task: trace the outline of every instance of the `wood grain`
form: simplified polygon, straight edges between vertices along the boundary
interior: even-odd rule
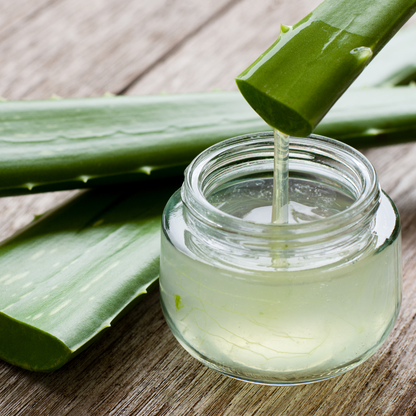
[[[12,2],[4,1],[0,3],[0,37],[4,39],[20,28],[52,4],[55,0],[15,0]]]
[[[53,2],[30,20],[18,30],[0,41],[0,55],[6,57],[0,68],[0,95],[8,99],[37,99],[48,98],[54,94],[65,97],[101,95],[108,91],[115,93],[121,90],[146,69],[206,23],[214,15],[219,13],[237,0],[207,0],[200,2],[177,0],[159,0],[145,1],[125,0],[121,1],[109,0],[63,0]]]
[[[140,78],[134,86],[128,90],[127,94],[136,95],[165,92],[170,93],[207,91],[216,89],[225,90],[236,90],[234,78],[240,73],[276,40],[280,32],[280,23],[288,25],[294,24],[320,3],[320,0],[297,0],[295,4],[287,0],[270,0],[257,2],[254,8],[252,0],[243,1],[206,27],[156,67],[148,74]]]
[[[376,167],[383,187],[394,199],[401,213],[403,232],[404,285],[402,310],[396,327],[380,351],[358,368],[340,377],[320,383],[296,387],[269,387],[247,384],[223,376],[201,365],[181,348],[168,329],[161,312],[158,292],[152,293],[95,344],[63,368],[51,374],[31,373],[0,361],[0,415],[147,415],[267,415],[305,416],[310,415],[375,415],[410,416],[416,414],[416,373],[413,368],[416,360],[416,180],[416,144],[366,150],[366,154]],[[254,2],[246,0],[235,2],[218,1],[198,2],[175,1],[133,2],[63,0],[53,2],[28,19],[28,23],[0,42],[0,51],[10,50],[10,61],[7,68],[0,68],[0,95],[6,92],[10,98],[46,97],[53,93],[64,95],[98,95],[108,90],[127,90],[129,94],[145,93],[199,91],[216,88],[234,89],[234,76],[275,40],[280,22],[291,24],[306,14],[318,1],[290,0]],[[30,220],[33,215],[70,196],[70,192],[1,199],[0,204],[0,232],[3,237]],[[22,10],[14,16],[30,16],[28,2],[21,0]],[[192,28],[182,27],[195,18]]]

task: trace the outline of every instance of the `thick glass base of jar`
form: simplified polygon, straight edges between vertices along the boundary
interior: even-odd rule
[[[317,252],[301,239],[292,240],[292,234],[299,228],[276,228],[276,232],[289,232],[285,241],[268,241],[262,246],[258,235],[252,235],[244,227],[249,224],[237,222],[224,232],[230,218],[224,217],[206,227],[206,223],[210,218],[194,218],[178,191],[170,200],[165,211],[162,240],[160,285],[163,311],[169,326],[177,339],[190,354],[208,366],[224,374],[241,380],[270,385],[289,385],[319,381],[344,373],[362,363],[380,347],[392,329],[398,314],[401,296],[400,228],[397,211],[389,198],[381,193],[371,220],[363,225],[365,238],[362,232],[353,235],[352,248],[341,236],[335,238],[315,231],[307,237],[316,239]],[[241,175],[242,181],[260,177],[268,171],[255,169],[250,157],[250,175]],[[227,181],[219,181],[220,175],[212,175],[221,186],[210,186],[211,193],[227,187]],[[326,257],[334,241],[336,250]],[[305,157],[305,164],[308,170],[311,159]],[[317,244],[323,237],[324,245]],[[278,261],[273,257],[280,252]]]
[[[209,351],[206,356],[194,345],[190,344],[177,327],[171,318],[162,298],[161,302],[162,308],[167,324],[177,340],[188,353],[203,364],[212,369],[226,376],[243,381],[256,384],[275,386],[291,386],[315,383],[329,379],[343,374],[355,368],[365,361],[375,353],[385,340],[389,334],[394,324],[397,317],[392,320],[385,333],[373,348],[352,361],[344,363],[338,368],[336,367],[321,371],[307,370],[291,372],[281,372],[260,369],[256,371],[239,363],[234,363],[230,366],[225,365],[222,361],[214,361]]]

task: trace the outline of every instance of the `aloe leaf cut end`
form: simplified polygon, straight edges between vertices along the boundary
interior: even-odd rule
[[[40,330],[37,328],[20,321],[12,318],[4,313],[0,313],[0,344],[1,358],[10,363],[29,370],[38,371],[52,371],[59,368],[69,360],[72,352],[64,343],[52,335]]]
[[[278,130],[285,132],[290,131],[292,136],[306,136],[312,131],[313,127],[311,123],[298,112],[291,108],[289,103],[286,104],[276,99],[265,93],[244,79],[237,78],[236,82],[239,89],[242,94],[253,107],[265,122],[272,127],[276,127],[278,124]],[[278,120],[276,120],[276,115],[278,115]]]

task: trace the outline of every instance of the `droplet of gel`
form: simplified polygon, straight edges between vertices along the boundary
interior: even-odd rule
[[[368,61],[372,59],[373,53],[371,49],[372,48],[366,47],[357,47],[359,48],[355,48],[349,52],[359,60],[362,61]]]

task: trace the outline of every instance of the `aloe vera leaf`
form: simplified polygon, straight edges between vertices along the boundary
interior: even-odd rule
[[[149,290],[158,278],[159,268],[160,225],[162,210],[171,194],[179,187],[181,183],[169,181],[166,185],[156,181],[133,186],[132,190],[122,187],[88,191],[42,217],[20,233],[0,246],[0,358],[18,366],[35,371],[51,371],[60,367],[87,346]]]
[[[0,196],[88,187],[182,174],[185,166],[203,149],[224,139],[242,134],[270,130],[269,126],[256,114],[238,92],[218,92],[189,95],[122,97],[51,101],[0,102],[0,170]],[[384,88],[376,92],[372,89],[349,90],[319,125],[316,132],[362,147],[381,144],[393,144],[416,139],[413,118],[415,113],[416,90],[408,86],[396,89]]]
[[[416,56],[415,52],[416,34],[416,25],[412,25],[401,29],[389,42],[385,47],[364,70],[351,86],[353,88],[373,87],[388,86],[405,85],[416,79]]]
[[[248,116],[247,105],[243,100],[236,99],[235,93],[207,93],[186,95],[98,98],[49,101],[5,102],[0,104],[0,187],[9,195],[55,190],[88,187],[103,184],[123,182],[146,178],[151,173],[152,177],[167,176],[180,172],[203,149],[221,140],[251,131],[266,129],[264,124],[253,112]]]
[[[404,86],[392,88],[388,87],[379,88],[351,89],[340,99],[313,132],[325,136],[332,137],[356,147],[368,147],[402,143],[416,140],[416,88]]]
[[[292,27],[282,26],[280,35],[276,42],[252,64],[236,78],[238,88],[248,102],[269,125],[287,134],[298,136],[307,136],[314,128],[369,62],[416,10],[416,0],[326,0],[311,13]]]

